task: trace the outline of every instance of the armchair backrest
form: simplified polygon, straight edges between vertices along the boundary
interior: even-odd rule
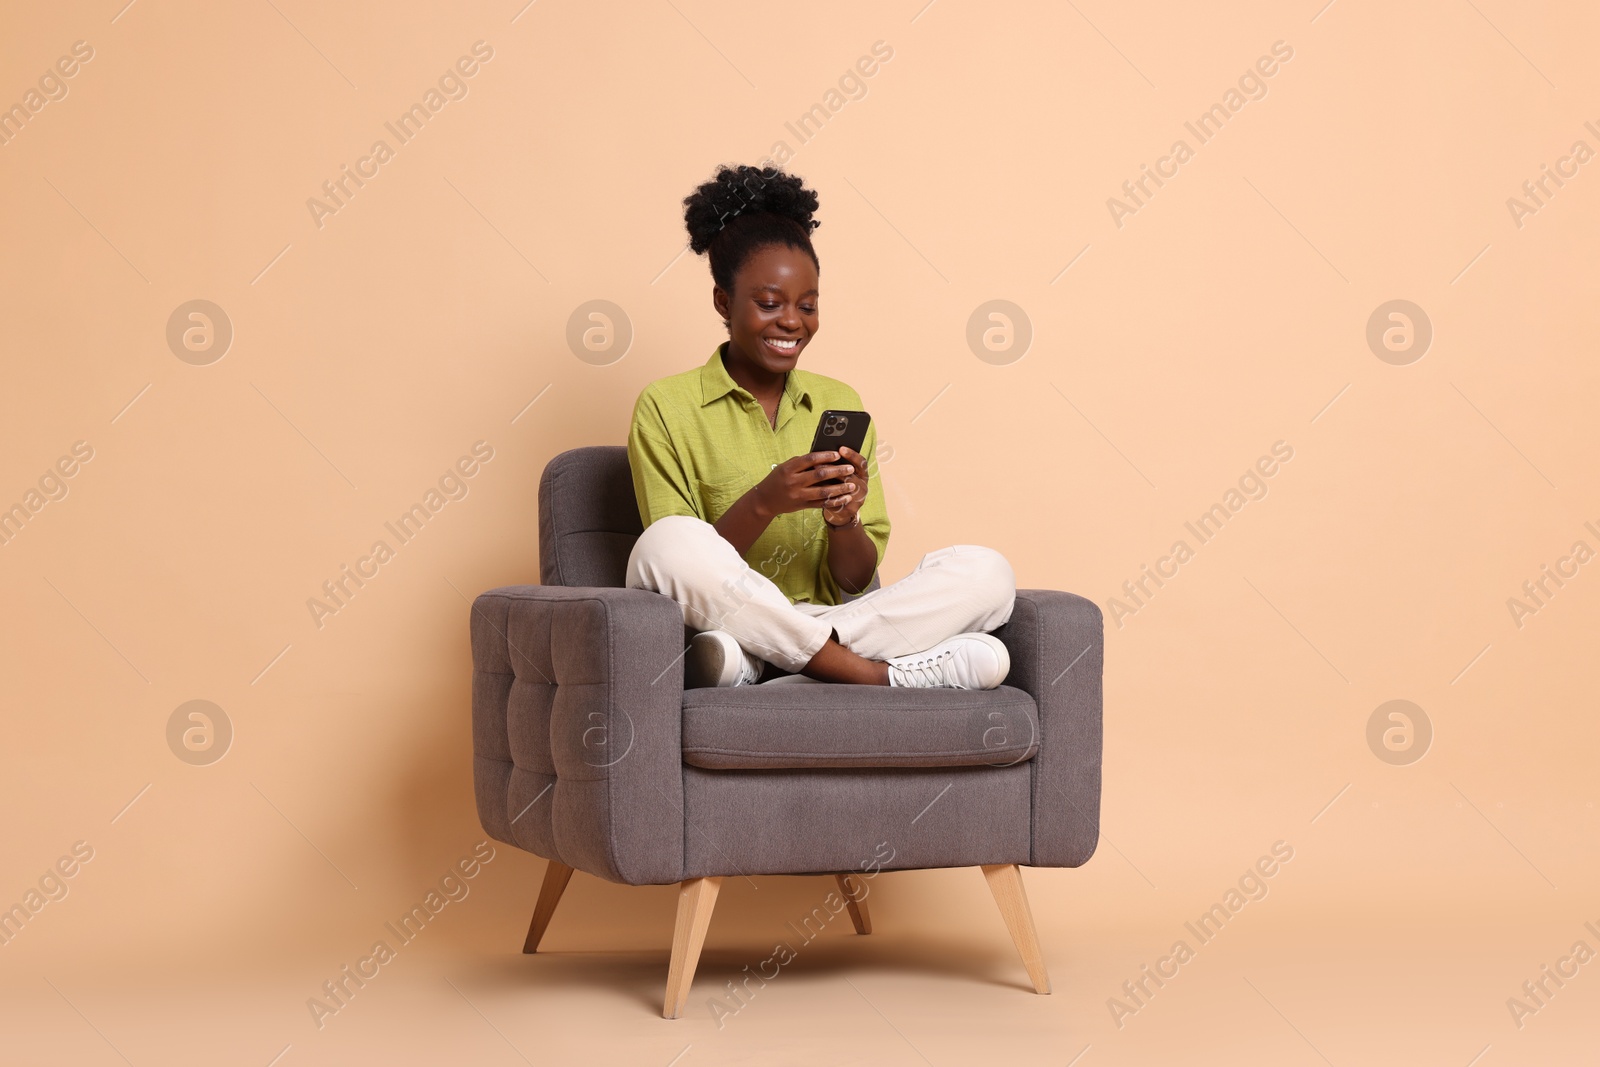
[[[549,460],[539,486],[540,573],[543,585],[602,587],[623,587],[628,556],[642,530],[625,446],[590,446],[566,451]]]

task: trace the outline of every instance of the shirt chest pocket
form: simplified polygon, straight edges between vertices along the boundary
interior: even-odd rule
[[[771,474],[776,465],[773,448],[751,441],[718,448],[712,454],[696,456],[695,473],[702,501],[713,522],[742,497]]]
[[[701,482],[700,489],[703,503],[709,516],[708,521],[714,522],[760,481],[746,474],[734,473],[720,481]]]
[[[715,522],[743,496],[758,485],[770,472],[770,466],[763,469],[733,464],[718,464],[707,471],[699,484],[699,492],[711,522]]]

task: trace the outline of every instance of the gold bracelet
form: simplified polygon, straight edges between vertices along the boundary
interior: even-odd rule
[[[834,524],[829,522],[824,518],[825,525],[832,529],[844,529],[856,527],[862,525],[858,512],[853,518],[852,522],[844,524]]]

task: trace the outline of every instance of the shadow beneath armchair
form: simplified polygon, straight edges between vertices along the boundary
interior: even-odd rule
[[[546,992],[561,995],[581,994],[584,998],[621,999],[652,1014],[660,1013],[670,948],[596,951],[576,948],[526,955],[515,953],[474,962],[474,981],[495,985],[503,993],[536,994]]]
[[[716,998],[734,1007],[726,986],[757,991],[792,983],[798,987],[849,979],[952,980],[1030,994],[1034,991],[1009,945],[983,946],[967,940],[885,935],[824,935],[808,943],[790,933],[788,955],[777,952],[781,937],[765,947],[758,942],[707,948],[702,952],[690,995],[690,1006]],[[475,962],[473,983],[493,985],[504,993],[571,995],[619,999],[652,1014],[660,1012],[670,948],[597,951],[575,948],[532,955],[506,954]]]
[[[732,980],[737,987],[748,974],[773,975],[769,982],[781,982],[786,976],[801,983],[873,975],[900,978],[953,979],[1030,993],[1034,991],[1011,946],[1002,939],[993,946],[955,938],[934,939],[912,934],[824,935],[808,943],[791,933],[785,940],[793,953],[785,964],[776,944],[763,948],[752,943],[748,949],[704,949],[696,975],[696,986],[714,994]]]
[[[778,941],[764,947],[756,943],[703,949],[694,980],[689,1003],[715,998],[729,1001],[728,982],[738,989],[763,990],[770,986],[792,983],[797,987],[847,979],[953,980],[1015,992],[1035,992],[1009,945],[986,947],[967,940],[850,935],[819,938],[809,944],[790,934],[791,954],[778,953]],[[499,957],[479,968],[479,980],[491,978],[503,990],[582,992],[591,996],[620,997],[650,1013],[659,1013],[670,949],[541,952],[531,957]]]

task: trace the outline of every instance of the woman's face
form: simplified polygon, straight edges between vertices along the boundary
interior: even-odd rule
[[[730,358],[738,358],[774,374],[782,374],[795,367],[800,353],[819,327],[817,268],[805,252],[784,245],[771,245],[755,250],[735,277],[734,293],[729,294],[719,287],[714,289],[714,303],[719,314],[730,322]]]

